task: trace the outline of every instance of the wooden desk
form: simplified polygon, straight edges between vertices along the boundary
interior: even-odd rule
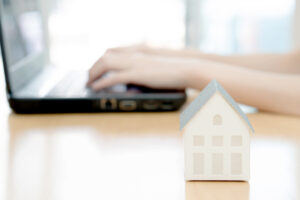
[[[96,199],[131,199],[167,200],[184,199],[190,200],[197,199],[228,199],[233,200],[264,199],[300,199],[300,118],[295,117],[263,113],[252,114],[248,116],[257,132],[252,138],[251,149],[251,182],[185,182],[183,178],[183,146],[178,124],[179,112],[145,114],[141,113],[123,114],[74,114],[52,115],[18,115],[11,113],[7,106],[2,87],[0,95],[0,178],[0,199],[19,200],[35,200]]]

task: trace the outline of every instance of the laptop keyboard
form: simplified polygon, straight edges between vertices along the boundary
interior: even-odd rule
[[[91,89],[87,88],[86,85],[88,78],[87,73],[81,71],[79,72],[72,72],[66,75],[47,95],[49,97],[62,97],[66,98],[75,97],[84,97],[88,95],[92,96],[93,92],[92,93]]]
[[[109,88],[106,88],[101,90],[97,92],[92,91],[90,88],[86,87],[86,85],[88,78],[88,74],[85,72],[80,71],[78,72],[73,72],[69,73],[63,78],[59,82],[46,96],[48,97],[57,98],[80,98],[84,97],[95,98],[100,98],[108,94],[125,94],[127,91],[127,86],[122,84],[115,85]]]

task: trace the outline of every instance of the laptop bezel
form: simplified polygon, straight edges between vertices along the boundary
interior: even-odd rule
[[[0,41],[1,53],[3,64],[5,78],[6,88],[7,93],[9,96],[9,98],[11,94],[12,96],[12,92],[10,84],[10,79],[8,69],[6,58],[5,47],[3,34],[2,27],[2,18],[0,14]],[[2,6],[0,3],[0,11],[2,10]]]
[[[2,15],[0,15],[0,40],[1,52],[4,70],[5,76],[6,88],[8,97],[11,97],[19,91],[25,85],[36,76],[49,64],[49,54],[46,35],[45,32],[45,22],[43,17],[41,17],[43,27],[43,35],[44,41],[43,39],[44,46],[42,50],[36,53],[32,53],[29,55],[23,58],[12,66],[9,66],[7,58],[6,45],[3,28],[3,22]],[[0,0],[0,12],[3,13],[3,9],[2,0]],[[40,13],[41,11],[39,8],[38,10]]]

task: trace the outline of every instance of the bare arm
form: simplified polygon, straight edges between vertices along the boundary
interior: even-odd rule
[[[251,68],[240,67],[239,65],[228,64],[208,60],[186,57],[152,56],[154,55],[144,54],[117,52],[108,52],[101,58],[97,62],[90,71],[89,85],[95,90],[99,90],[119,83],[131,83],[156,88],[185,88],[189,87],[201,90],[205,87],[207,83],[213,79],[217,79],[229,92],[238,102],[256,107],[263,110],[275,112],[300,115],[300,74],[283,73],[263,71]],[[110,71],[117,72],[111,76],[99,79],[104,73]]]
[[[285,74],[274,72],[268,72],[252,69],[248,69],[226,64],[222,64],[214,62],[207,62],[205,65],[205,69],[199,70],[195,69],[189,76],[190,77],[188,85],[194,88],[202,89],[203,82],[207,83],[213,79],[217,79],[234,98],[239,102],[256,107],[262,110],[283,113],[300,115],[300,74]]]
[[[273,72],[288,73],[300,73],[300,52],[282,53],[284,54],[277,53],[249,54],[223,55],[203,53],[197,50],[186,49],[178,50],[151,48],[144,46],[140,45],[138,46],[134,46],[122,48],[113,49],[119,51],[140,52],[153,55],[162,56],[178,57],[195,58],[209,60],[228,64],[237,65],[237,66],[260,70]]]
[[[259,54],[237,55],[225,55],[225,56],[214,54],[205,54],[200,52],[196,52],[187,50],[182,50],[186,52],[185,55],[189,54],[190,55],[194,54],[198,58],[203,59],[235,65],[243,67],[265,71],[285,73],[300,73],[300,55],[298,52],[294,52],[282,54],[268,53]]]

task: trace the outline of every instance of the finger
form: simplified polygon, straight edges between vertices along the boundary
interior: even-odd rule
[[[120,72],[116,73],[104,78],[98,80],[94,82],[91,86],[91,87],[94,91],[98,91],[102,89],[110,87],[117,84],[123,84],[130,83],[133,78],[134,78],[134,74],[133,73],[128,71],[123,71],[125,72]]]
[[[92,67],[89,71],[89,75],[88,84],[87,82],[88,86],[90,84],[97,79],[103,75],[108,69],[103,65],[102,64],[101,57]]]
[[[104,74],[107,72],[114,70],[121,70],[126,69],[132,66],[133,61],[132,60],[134,59],[132,55],[131,54],[119,53],[107,53],[97,61],[90,70],[89,72],[89,76],[88,85],[89,85],[94,81],[99,78]]]

